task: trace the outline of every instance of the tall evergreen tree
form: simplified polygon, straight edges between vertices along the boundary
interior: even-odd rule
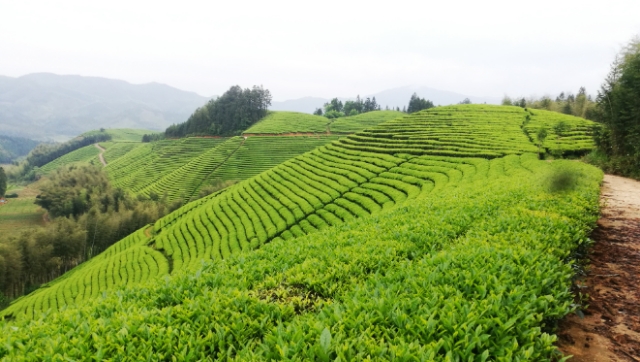
[[[616,158],[619,169],[613,171],[640,176],[640,38],[634,38],[614,61],[610,72],[600,90],[597,99],[597,120],[602,123],[602,128],[595,133],[596,142],[601,150],[611,157]]]
[[[5,172],[3,168],[1,166],[0,169],[0,198],[4,197],[5,194],[7,189],[7,177]]]
[[[413,94],[410,99],[408,107],[406,110],[407,113],[413,113],[424,109],[428,109],[434,107],[433,103],[430,101],[423,98],[418,97],[416,93],[413,93]]]

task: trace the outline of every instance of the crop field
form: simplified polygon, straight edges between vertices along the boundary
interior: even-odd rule
[[[203,185],[214,184],[224,181],[241,181],[252,177],[302,153],[310,151],[317,147],[324,145],[338,139],[338,136],[332,136],[320,135],[318,136],[282,137],[266,137],[256,136],[248,137],[241,147],[219,168],[217,169],[204,181]]]
[[[142,143],[126,142],[112,142],[102,142],[98,144],[106,150],[103,155],[103,156],[107,164],[113,162],[119,158],[122,157],[136,148],[142,146]]]
[[[9,198],[5,204],[0,205],[0,243],[8,236],[15,236],[24,231],[30,230],[44,225],[43,216],[45,212],[41,207],[34,204],[37,191],[30,188],[9,188],[7,194],[16,193],[20,196],[17,198]]]
[[[544,110],[528,110],[531,115],[530,121],[525,124],[524,129],[529,136],[534,140],[539,129],[546,128],[548,135],[542,146],[551,152],[563,152],[571,154],[586,154],[594,148],[594,143],[592,135],[593,122],[577,117]],[[565,127],[557,127],[562,123]]]
[[[405,113],[397,111],[371,111],[354,116],[338,118],[330,124],[329,128],[332,133],[354,133],[377,125],[386,121],[402,117]]]
[[[101,162],[97,159],[100,152],[94,145],[89,145],[68,153],[48,163],[40,168],[38,172],[45,175],[50,173],[63,166],[74,165],[88,164],[92,162],[97,165]]]
[[[270,112],[269,115],[254,125],[244,132],[246,134],[273,134],[296,133],[326,133],[328,130],[327,126],[330,120],[324,117],[297,112],[292,112],[278,111],[276,112]]]
[[[555,354],[553,322],[575,309],[571,292],[572,256],[576,249],[588,245],[588,234],[597,221],[600,171],[582,163],[559,160],[548,162],[538,160],[537,148],[523,131],[527,113],[520,108],[472,105],[435,108],[385,123],[299,155],[253,177],[183,207],[110,247],[102,254],[0,311],[8,321],[0,325],[0,357],[8,360],[71,359],[143,359],[164,360],[180,354],[184,360],[430,360],[440,361],[549,360]],[[570,182],[554,187],[559,175],[569,175]]]
[[[210,138],[187,138],[178,140],[164,140],[151,143],[147,143],[133,149],[124,155],[109,163],[106,168],[108,174],[115,186],[137,193],[144,189],[147,189],[154,183],[183,166],[196,157],[213,148],[223,143],[226,139]]]
[[[137,129],[107,129],[104,131],[112,136],[111,141],[120,143],[125,142],[134,142],[138,143],[142,141],[142,137],[146,134],[154,133],[154,131]],[[100,133],[100,131],[92,131],[84,134],[85,135],[90,135]]]

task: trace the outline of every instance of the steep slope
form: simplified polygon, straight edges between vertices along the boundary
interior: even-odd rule
[[[522,152],[524,132],[515,130],[526,121],[526,112],[513,108],[460,107],[434,110],[442,115],[442,129],[458,115],[462,125],[472,112],[493,114],[477,124],[482,132],[508,144],[481,152],[473,141],[465,152],[463,142],[454,138],[459,153],[497,155],[493,158],[433,156],[434,149],[392,142],[391,147],[371,146],[387,152],[356,151],[353,147],[367,148],[366,141],[342,140],[303,155],[215,195],[190,204],[156,223],[151,239],[142,230],[113,246],[105,253],[60,280],[13,304],[5,313],[20,319],[1,327],[0,358],[7,360],[71,359],[230,360],[478,360],[548,360],[556,358],[552,322],[573,310],[571,254],[588,243],[588,233],[597,219],[599,170],[583,164],[569,161],[540,162],[534,152]],[[374,128],[391,140],[438,123],[434,113],[424,112]],[[557,176],[568,173],[574,178],[559,191],[549,192]],[[83,302],[56,313],[41,314],[47,307],[56,308],[74,302]],[[268,241],[259,251],[239,253]],[[126,285],[130,288],[113,293],[104,291]],[[459,129],[471,134],[474,128],[468,125]],[[296,229],[309,235],[294,238]]]

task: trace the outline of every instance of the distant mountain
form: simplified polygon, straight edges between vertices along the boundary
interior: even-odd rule
[[[443,105],[456,104],[468,98],[474,103],[500,104],[501,99],[496,97],[482,97],[470,96],[448,91],[444,91],[421,86],[405,86],[382,91],[374,94],[365,95],[361,95],[361,98],[376,97],[377,103],[381,105],[383,109],[387,106],[394,109],[398,107],[401,109],[407,106],[412,93],[416,93],[419,97],[427,99],[438,105]],[[289,100],[278,102],[272,102],[271,110],[284,110],[311,113],[317,108],[321,108],[329,99],[314,97],[305,97],[299,99]],[[354,98],[343,98],[339,97],[343,102],[346,100],[351,100]]]
[[[35,73],[16,78],[0,76],[0,134],[44,140],[62,141],[87,131],[100,128],[133,128],[155,130],[163,130],[171,124],[185,122],[195,109],[205,104],[208,99],[192,92],[183,91],[166,85],[155,83],[136,85],[124,81],[102,78],[71,75],[58,75],[47,73]]]
[[[0,164],[5,163],[9,163],[13,161],[22,156],[26,156],[31,150],[37,146],[40,142],[29,139],[19,137],[15,137],[0,135]]]

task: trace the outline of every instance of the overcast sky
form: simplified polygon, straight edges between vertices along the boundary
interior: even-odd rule
[[[136,83],[159,82],[206,96],[219,95],[232,85],[251,86],[259,83],[271,90],[275,101],[311,95],[323,97],[364,95],[404,85],[419,85],[476,96],[522,96],[556,94],[561,91],[576,91],[583,85],[594,94],[605,76],[616,53],[635,35],[640,33],[640,0],[612,0],[596,2],[567,0],[507,1],[351,1],[171,1],[64,1],[0,0],[0,75],[15,77],[36,72],[45,72],[114,78]]]

